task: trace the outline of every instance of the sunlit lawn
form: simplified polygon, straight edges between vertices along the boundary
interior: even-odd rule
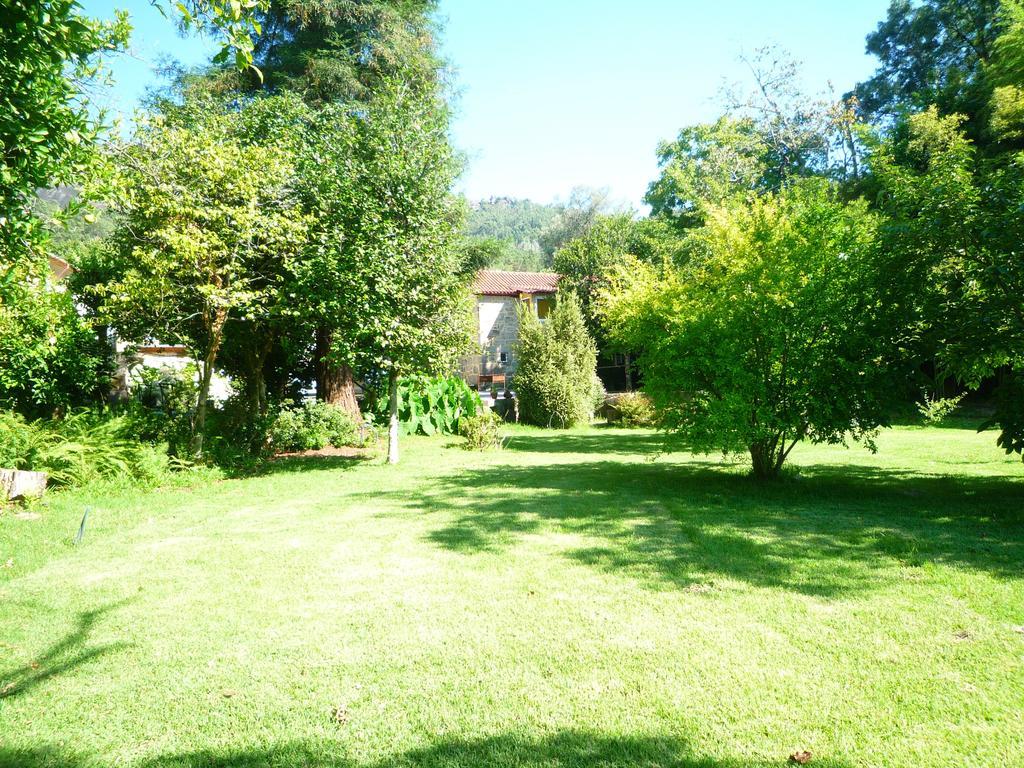
[[[0,766],[295,766],[371,768],[406,766],[781,766],[794,750],[811,750],[813,766],[1024,766],[1024,550],[1024,466],[969,429],[902,429],[883,434],[880,453],[802,446],[793,454],[800,473],[772,486],[758,485],[718,458],[663,453],[654,433],[596,429],[569,432],[517,430],[506,451],[468,454],[443,439],[409,439],[400,468],[341,459],[277,464],[272,474],[182,490],[55,495],[36,520],[0,515]],[[86,505],[93,507],[81,546],[70,544]]]

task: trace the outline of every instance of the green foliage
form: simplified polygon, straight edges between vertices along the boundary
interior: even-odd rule
[[[75,182],[91,161],[93,144],[100,131],[102,115],[92,114],[82,89],[100,76],[99,53],[119,49],[126,44],[130,27],[125,12],[118,12],[113,22],[100,22],[82,15],[80,6],[71,0],[10,0],[3,5],[0,27],[0,146],[4,155],[0,170],[0,274],[12,261],[38,249],[42,235],[31,205],[37,189]]]
[[[611,407],[609,418],[609,423],[615,423],[628,428],[641,428],[657,426],[658,421],[657,414],[652,400],[642,392],[629,392],[618,396]]]
[[[318,450],[328,446],[341,447],[358,445],[360,441],[359,429],[351,417],[342,409],[323,402],[306,400],[300,405],[286,405],[277,412],[268,432],[269,444],[275,452]]]
[[[684,128],[675,141],[662,143],[657,151],[661,175],[649,187],[644,201],[652,208],[652,216],[668,219],[683,229],[699,224],[703,219],[705,206],[718,204],[738,193],[761,191],[771,187],[769,176],[769,148],[766,140],[752,119],[724,116],[712,124],[703,124]]]
[[[202,364],[193,434],[193,454],[201,452],[208,390],[229,320],[266,321],[286,299],[280,294],[292,261],[305,247],[308,221],[291,192],[294,175],[293,157],[285,146],[253,144],[248,135],[247,113],[202,112],[198,108],[180,110],[169,124],[158,115],[141,127],[135,141],[115,152],[117,174],[111,202],[119,214],[114,238],[118,253],[113,278],[95,287],[103,298],[102,315],[126,337],[139,340],[154,336],[167,343],[183,343]]]
[[[182,369],[144,367],[132,369],[130,379],[131,396],[121,409],[126,419],[126,436],[137,441],[153,444],[166,444],[170,456],[187,456],[198,389],[198,370],[195,365],[191,364]]]
[[[332,358],[360,370],[384,370],[397,375],[450,371],[469,342],[468,280],[460,267],[458,232],[461,209],[449,192],[458,166],[448,139],[449,113],[439,96],[414,94],[397,82],[382,84],[374,101],[363,110],[329,106],[319,112],[309,134],[300,175],[306,203],[315,221],[312,252],[299,265],[298,302],[316,322],[331,329]]]
[[[891,390],[891,326],[873,285],[877,220],[862,203],[843,204],[827,182],[807,180],[776,194],[745,202],[736,201],[708,210],[707,223],[690,234],[691,259],[683,266],[650,267],[637,262],[621,268],[601,298],[603,318],[614,339],[627,348],[644,350],[639,361],[645,388],[669,429],[681,434],[698,450],[750,451],[758,476],[776,476],[793,446],[802,439],[831,443],[844,441],[848,435],[870,442],[874,429],[886,422],[886,401]]]
[[[380,81],[401,76],[411,89],[430,90],[436,87],[441,63],[434,49],[434,32],[437,25],[434,0],[285,0],[268,0],[255,15],[257,26],[253,50],[253,62],[261,74],[226,72],[216,73],[228,81],[225,87],[300,93],[309,104],[370,101]]]
[[[996,444],[1008,454],[1015,453],[1024,457],[1024,374],[1020,370],[1001,375],[1000,384],[996,392],[996,408],[993,418],[980,426],[979,431],[998,425],[1001,431]]]
[[[58,486],[77,486],[100,480],[123,480],[143,484],[159,483],[171,469],[165,448],[142,443],[130,438],[130,428],[125,417],[108,417],[93,411],[77,411],[61,419],[27,422],[15,414],[0,413],[0,437],[3,447],[0,451],[0,465],[48,473],[50,484]]]
[[[457,434],[460,420],[477,413],[481,407],[479,396],[459,377],[430,378],[423,376],[401,378],[398,383],[398,414],[403,434]],[[387,396],[378,399],[382,417],[386,417]]]
[[[78,313],[73,296],[54,282],[45,260],[32,259],[10,266],[5,272],[0,265],[0,408],[15,409],[27,415],[48,415],[60,409],[82,405],[94,401],[109,381],[110,369],[106,347]]]
[[[544,271],[550,267],[550,259],[542,251],[519,248],[510,241],[491,237],[466,237],[462,242],[464,270],[468,272],[486,268],[513,271]]]
[[[587,330],[579,304],[574,295],[570,293],[561,296],[555,308],[543,324],[526,308],[520,308],[519,319],[520,327],[517,354],[519,364],[512,385],[518,399],[520,416],[523,421],[540,426],[569,427],[588,422],[594,410],[595,388],[596,347]]]
[[[462,447],[467,450],[482,451],[500,449],[503,445],[503,439],[501,433],[501,428],[504,423],[500,416],[492,410],[484,408],[478,414],[465,416],[459,421],[458,429],[459,435],[466,439]]]
[[[936,358],[943,374],[953,374],[972,386],[1003,368],[1018,371],[1024,368],[1024,268],[1020,245],[1024,240],[1024,155],[1013,154],[991,159],[982,157],[964,132],[960,116],[942,117],[935,108],[910,116],[901,130],[873,151],[871,164],[889,222],[885,232],[885,250],[894,255],[880,282],[888,287],[885,303],[900,308],[905,335],[902,344],[923,358]],[[1012,409],[1003,411],[1011,417],[1000,439],[1001,446],[1019,444],[1021,436],[1007,431],[1013,422]]]
[[[550,267],[550,255],[546,254],[541,245],[543,234],[559,217],[559,206],[509,198],[493,198],[473,204],[469,213],[464,230],[470,240],[486,243],[500,243],[500,248],[490,245],[492,259],[485,266],[497,269],[532,271],[542,271]]]
[[[595,372],[591,380],[591,384],[589,402],[589,410],[590,408],[589,418],[593,418],[603,407],[607,398],[607,393],[603,383]]]
[[[992,115],[991,126],[998,141],[1015,141],[1018,147],[1024,142],[1024,0],[1005,0],[1002,4],[1003,19],[1002,30],[994,45],[995,54],[986,74],[994,87],[991,106]]]
[[[867,51],[880,59],[880,66],[873,77],[857,86],[855,93],[862,109],[880,121],[912,111],[919,111],[935,106],[941,115],[961,114],[967,116],[971,135],[977,139],[985,133],[983,116],[991,96],[991,84],[985,73],[1003,26],[1000,0],[897,0],[889,6],[887,16],[867,38]]]
[[[948,398],[940,398],[926,395],[918,405],[917,408],[924,424],[929,425],[937,425],[953,413],[964,399],[964,395]]]
[[[40,430],[27,423],[23,416],[17,413],[8,411],[0,411],[0,468],[29,469],[38,451],[44,444]]]

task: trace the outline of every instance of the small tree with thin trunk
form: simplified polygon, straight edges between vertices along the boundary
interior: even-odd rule
[[[688,236],[689,260],[683,267],[653,267],[636,262],[618,270],[599,300],[606,326],[617,341],[644,350],[640,360],[646,391],[663,415],[666,427],[684,437],[693,450],[749,451],[755,477],[777,477],[790,453],[801,440],[840,444],[850,437],[870,442],[875,429],[886,423],[886,406],[893,392],[894,329],[874,284],[876,219],[862,203],[843,204],[827,182],[812,179],[755,200],[734,200],[709,208],[706,223]]]
[[[469,339],[466,277],[459,268],[458,238],[461,210],[450,194],[458,166],[448,139],[448,111],[440,96],[421,92],[396,81],[382,84],[371,103],[351,108],[327,106],[316,115],[302,170],[319,234],[309,256],[301,263],[302,298],[317,324],[330,330],[328,360],[358,370],[384,372],[389,383],[389,462],[398,463],[397,381],[402,376],[414,373],[445,373],[453,369],[458,354],[466,349]]]
[[[110,199],[119,215],[114,240],[119,255],[115,279],[100,288],[103,298],[103,314],[123,337],[139,341],[151,338],[186,345],[200,366],[200,379],[189,451],[201,455],[209,391],[228,319],[260,316],[268,303],[275,301],[279,279],[281,263],[304,244],[305,221],[289,195],[293,167],[287,150],[239,142],[231,124],[234,116],[226,114],[189,126],[166,127],[159,119],[141,129],[133,142],[114,151],[117,194]]]

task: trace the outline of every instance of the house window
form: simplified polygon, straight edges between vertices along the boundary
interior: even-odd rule
[[[619,367],[625,366],[625,355],[616,353],[613,357],[613,365],[616,366],[621,366]]]
[[[536,301],[536,314],[539,319],[545,319],[549,316],[550,312],[553,308],[553,299],[549,298],[538,298]]]
[[[499,362],[505,365],[508,361],[508,357],[506,352],[500,352],[499,355]]]

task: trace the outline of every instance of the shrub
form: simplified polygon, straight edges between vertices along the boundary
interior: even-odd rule
[[[601,411],[607,398],[607,393],[603,384],[599,377],[594,373],[592,381],[590,403],[590,413],[592,418]]]
[[[454,434],[458,432],[460,420],[477,413],[481,406],[479,396],[461,379],[453,376],[440,378],[412,377],[400,379],[398,386],[398,412],[403,434]],[[379,417],[387,421],[388,397],[378,398]]]
[[[616,400],[613,407],[614,411],[614,418],[609,417],[609,423],[613,421],[625,427],[650,427],[655,426],[657,421],[656,414],[652,401],[645,394],[637,392],[631,392],[620,395]]]
[[[463,417],[459,423],[459,434],[467,440],[462,446],[467,450],[485,451],[502,447],[502,439],[500,430],[503,420],[493,410],[484,409],[475,415]]]
[[[525,422],[541,426],[569,427],[589,420],[595,400],[596,347],[586,329],[578,302],[572,294],[564,294],[543,325],[526,307],[520,309],[520,334],[518,346],[519,365],[512,384],[519,402],[520,417]]]
[[[960,404],[964,397],[964,395],[951,398],[933,398],[927,395],[924,399],[917,407],[924,424],[931,426],[939,424],[947,417],[953,413]]]
[[[154,444],[166,443],[170,454],[175,456],[187,454],[191,430],[191,422],[197,395],[197,367],[190,363],[182,369],[143,367],[133,371],[131,397],[124,409],[126,420],[125,435],[129,438]]]
[[[109,351],[84,318],[80,316],[72,293],[51,288],[49,269],[45,259],[31,259],[10,267],[0,263],[0,406],[32,416],[39,416],[94,402],[109,384],[111,371]],[[5,263],[4,254],[0,254],[0,261]]]
[[[67,415],[64,419],[28,423],[13,414],[0,415],[1,465],[13,468],[47,472],[51,485],[64,486],[81,485],[100,479],[120,479],[149,483],[159,482],[169,469],[166,447],[143,444],[127,436],[127,420],[123,417],[108,418],[94,411],[82,411]]]
[[[277,452],[316,450],[329,446],[340,447],[360,444],[359,428],[345,410],[321,401],[306,401],[300,405],[283,407],[277,414],[269,430],[269,445]]]

